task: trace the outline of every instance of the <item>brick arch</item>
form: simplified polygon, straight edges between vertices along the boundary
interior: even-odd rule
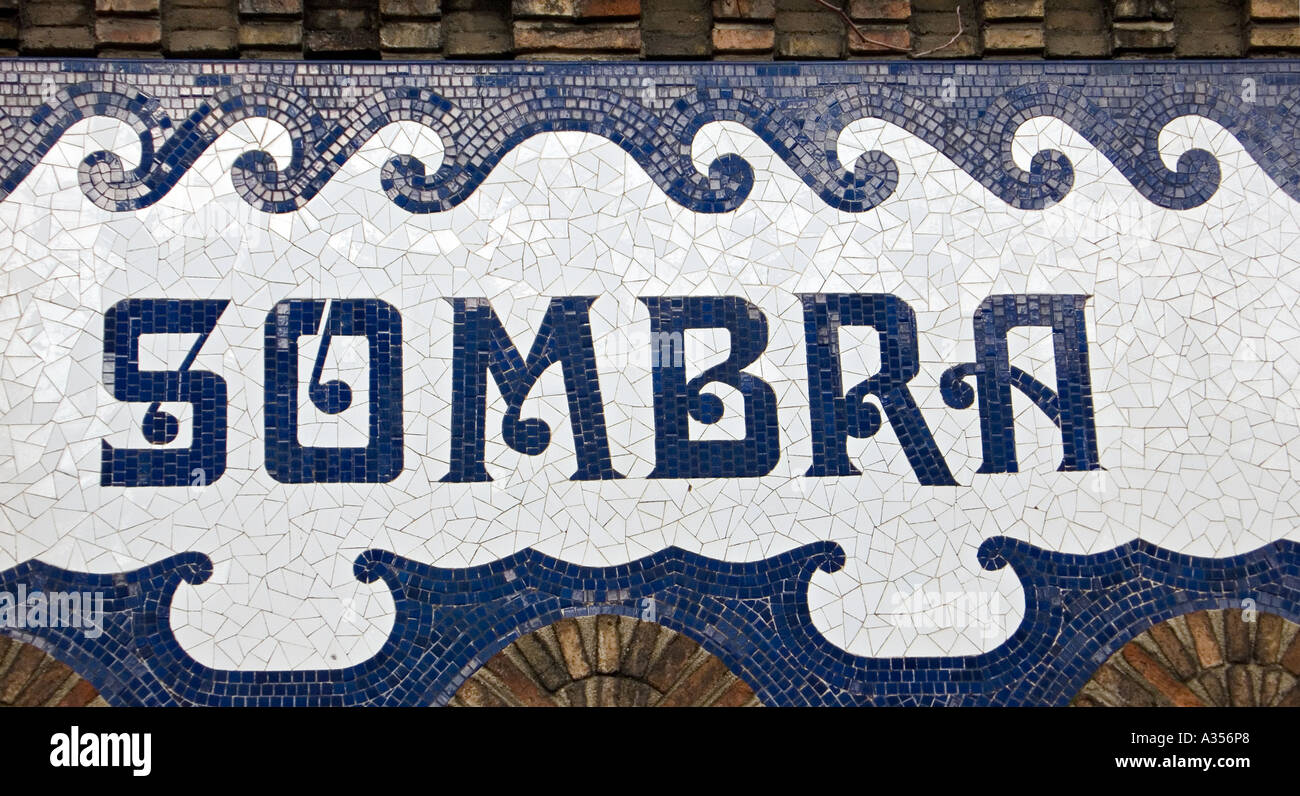
[[[1133,638],[1103,664],[1077,694],[1071,704],[1083,706],[1300,706],[1300,626],[1274,614],[1261,612],[1252,615],[1239,609],[1201,610],[1170,619]]]
[[[656,623],[615,614],[563,619],[513,641],[464,682],[448,704],[452,706],[754,706],[761,705],[752,689],[694,640]]]
[[[67,665],[35,646],[12,638],[0,636],[0,707],[19,706],[47,706],[78,707],[107,705],[94,686]]]

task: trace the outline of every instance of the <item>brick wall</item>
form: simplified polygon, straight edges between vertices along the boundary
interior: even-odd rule
[[[436,58],[625,59],[1063,58],[1131,58],[1300,56],[1300,0],[826,0],[834,9],[813,0],[0,0],[0,55],[207,58],[419,59]]]

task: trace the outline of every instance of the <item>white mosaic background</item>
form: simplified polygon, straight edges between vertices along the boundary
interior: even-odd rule
[[[1149,203],[1084,139],[1053,118],[1026,123],[1016,141],[1021,167],[1042,146],[1062,149],[1076,166],[1075,187],[1061,204],[1041,212],[1012,209],[915,136],[871,119],[853,124],[840,139],[843,163],[867,148],[884,148],[900,167],[899,190],[876,210],[852,215],[830,209],[748,130],[725,122],[709,126],[694,143],[701,169],[722,152],[740,152],[758,174],[752,196],[733,214],[697,215],[672,202],[614,143],[581,133],[540,134],[510,153],[467,203],[443,214],[409,215],[379,190],[379,167],[394,153],[417,154],[436,170],[442,144],[421,126],[400,122],[373,138],[304,210],[279,216],[258,212],[234,195],[228,169],[239,153],[258,146],[288,165],[289,137],[274,122],[244,122],[223,136],[155,207],[113,214],[91,205],[78,188],[76,164],[89,152],[109,148],[131,161],[139,146],[124,125],[98,118],[70,130],[0,209],[0,569],[34,557],[68,569],[118,573],[190,549],[214,559],[214,577],[179,590],[171,616],[179,641],[197,661],[216,668],[326,669],[362,662],[381,647],[393,624],[393,604],[384,584],[358,584],[351,562],[372,546],[445,568],[486,563],[527,547],[586,566],[624,563],[672,545],[728,561],[759,560],[816,540],[836,540],[849,555],[844,571],[814,576],[810,597],[815,624],[837,646],[868,656],[977,654],[1004,641],[1023,615],[1023,595],[1013,571],[984,572],[975,557],[982,539],[1005,534],[1062,552],[1101,552],[1139,536],[1177,552],[1229,556],[1283,537],[1300,540],[1300,380],[1297,260],[1300,210],[1217,124],[1191,116],[1171,122],[1160,139],[1168,166],[1191,145],[1211,150],[1222,162],[1223,186],[1205,206],[1175,213]],[[263,470],[263,318],[278,299],[381,297],[403,313],[406,470],[389,485],[282,485]],[[780,405],[782,460],[762,479],[645,480],[654,463],[647,314],[637,295],[742,294],[769,315],[770,343],[750,371],[774,386]],[[523,408],[552,424],[553,446],[537,458],[514,453],[499,440],[502,407],[489,380],[488,468],[494,483],[442,485],[450,439],[451,296],[487,296],[521,351],[526,351],[551,295],[600,295],[591,312],[609,435],[621,481],[569,482],[575,466],[560,369],[549,369]],[[100,488],[99,442],[145,447],[138,425],[146,406],[117,403],[102,385],[102,311],[124,297],[233,299],[193,367],[222,375],[230,389],[228,471],[207,487]],[[923,370],[910,385],[960,487],[920,487],[888,423],[874,439],[849,442],[862,477],[811,480],[801,291],[894,292],[917,312]],[[1102,472],[1056,473],[1062,450],[1056,428],[1016,392],[1019,474],[981,475],[978,411],[945,408],[937,384],[945,367],[974,358],[970,316],[983,297],[1002,292],[1087,293],[1091,365]],[[329,362],[357,390],[353,408],[337,417],[303,415],[302,442],[357,445],[366,430],[365,346],[337,338]],[[1012,332],[1012,361],[1054,386],[1049,329]],[[874,331],[843,330],[846,388],[877,368]],[[726,333],[688,335],[688,378],[725,357]],[[143,367],[178,366],[194,337],[145,337]],[[739,394],[719,387],[730,414],[700,435],[742,435]],[[302,379],[309,378],[314,339],[304,337]]]

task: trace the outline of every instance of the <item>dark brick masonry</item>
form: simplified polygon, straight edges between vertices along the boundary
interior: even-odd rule
[[[1249,613],[1235,609],[1199,611],[1178,617],[1152,627],[1121,648],[1094,675],[1075,698],[1074,706],[1300,706],[1300,627],[1279,616],[1265,612]]]
[[[657,624],[625,616],[603,615],[567,618],[522,637],[490,659],[462,684],[449,704],[453,706],[720,706],[729,707],[756,706],[760,704],[752,689],[692,639]]]
[[[1220,58],[1300,55],[1300,2],[1288,0],[829,0],[842,14],[813,0],[0,0],[0,55],[210,58],[409,59],[447,58],[550,59],[847,59],[860,58]]]
[[[0,635],[0,707],[64,706],[69,707],[103,706],[107,704],[92,685],[66,665],[33,645]]]

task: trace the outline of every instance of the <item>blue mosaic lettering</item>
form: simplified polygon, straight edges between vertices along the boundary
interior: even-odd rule
[[[652,378],[654,391],[656,464],[650,478],[702,478],[757,477],[769,473],[780,459],[776,395],[768,383],[740,370],[755,361],[766,348],[768,337],[767,319],[757,306],[737,296],[702,296],[698,297],[639,297],[651,312],[651,341],[658,341],[652,366]],[[684,356],[664,356],[662,341],[675,341],[681,346],[686,329],[723,328],[730,332],[731,350],[729,357],[687,382]],[[702,387],[715,382],[734,386],[743,396],[746,434],[743,440],[689,440],[689,417],[707,425],[720,421],[724,407],[718,396],[702,394]]]
[[[104,376],[106,386],[117,400],[131,402],[151,402],[141,427],[148,443],[162,446],[175,440],[179,433],[179,420],[160,409],[163,402],[186,402],[193,407],[192,439],[189,448],[160,450],[116,448],[105,440],[101,441],[101,486],[185,486],[191,484],[197,470],[203,483],[211,484],[225,472],[227,433],[227,388],[225,380],[213,373],[189,369],[230,301],[222,300],[126,299],[108,309],[104,318]],[[146,334],[199,334],[198,338],[177,371],[140,371],[139,350],[140,336]]]
[[[1061,429],[1064,452],[1059,471],[1086,471],[1100,469],[1088,361],[1084,308],[1088,295],[1004,294],[987,297],[973,315],[977,362],[954,366],[943,374],[941,387],[945,403],[955,408],[968,408],[976,397],[963,380],[967,375],[976,375],[984,459],[978,473],[1018,472],[1010,388],[1017,387]],[[1025,326],[1051,327],[1058,389],[1052,390],[1024,371],[1010,364],[1007,339],[1009,329]]]
[[[298,300],[282,300],[268,313],[265,325],[265,383],[266,469],[281,483],[383,483],[393,480],[402,471],[404,451],[402,413],[401,316],[392,305],[377,299],[331,300]],[[322,337],[309,387],[310,400],[322,412],[336,415],[352,405],[352,389],[342,381],[319,382],[332,336],[366,336],[369,356],[369,433],[367,446],[332,448],[298,444],[298,338],[319,333]]]
[[[520,419],[522,405],[533,385],[552,364],[560,361],[566,388],[578,468],[570,480],[601,480],[622,478],[611,462],[588,313],[595,296],[552,298],[527,359],[522,358],[486,298],[449,298],[455,313],[454,330],[452,448],[449,473],[440,480],[447,482],[491,481],[485,468],[486,380],[490,371],[508,406],[502,425],[502,438],[513,450],[528,455],[539,455],[550,445],[550,425],[538,418]]]
[[[813,454],[813,463],[805,475],[814,476],[860,475],[847,454],[847,437],[869,438],[879,430],[882,420],[879,410],[865,399],[870,395],[878,397],[918,479],[925,485],[957,485],[907,384],[920,371],[915,313],[904,301],[890,294],[830,294],[802,294],[808,372]],[[842,326],[870,326],[879,332],[881,371],[843,393],[838,330]]]

